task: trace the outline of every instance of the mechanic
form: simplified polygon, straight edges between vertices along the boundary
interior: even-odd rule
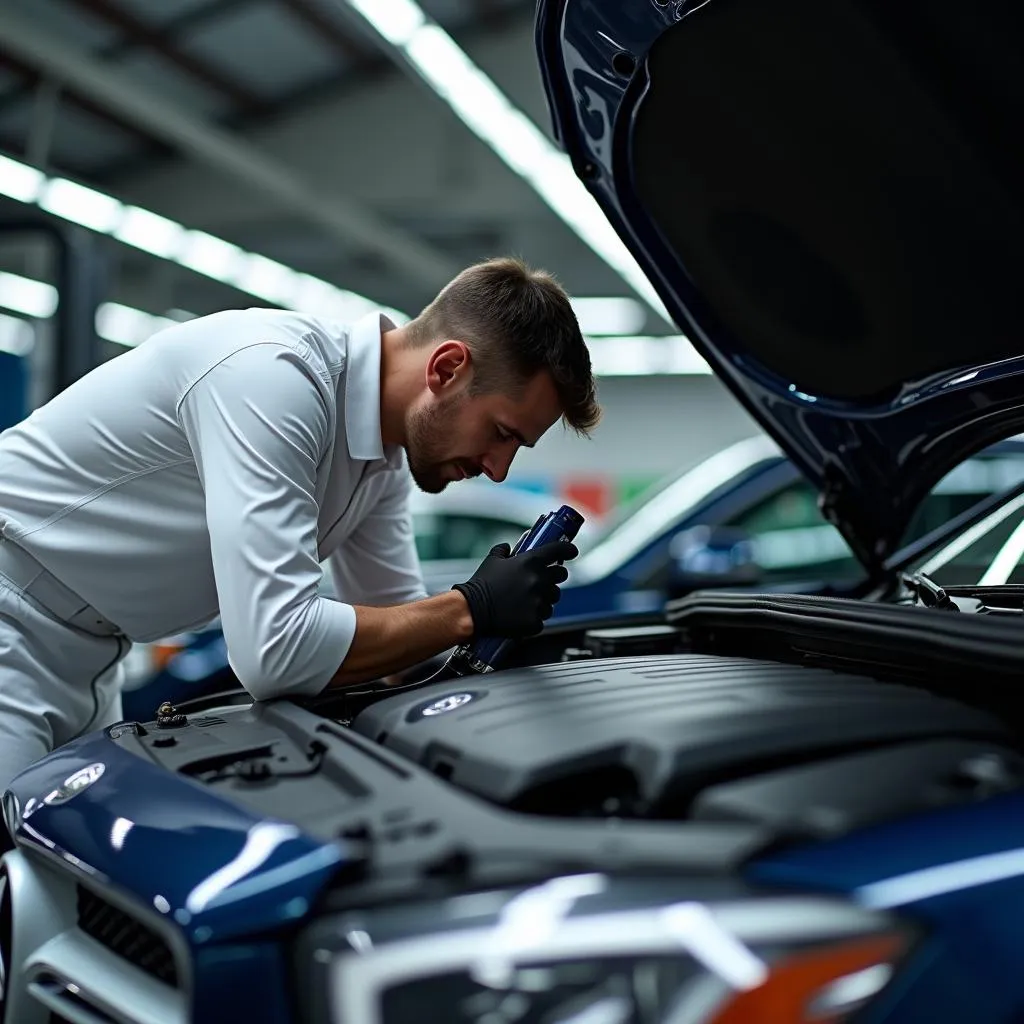
[[[287,311],[259,309],[225,311],[176,325],[89,373],[0,437],[0,792],[20,769],[77,735],[120,719],[121,661],[131,645],[194,629],[220,615],[232,669],[253,699],[306,695],[397,673],[478,635],[518,638],[536,634],[552,611],[576,548],[565,542],[513,559],[506,544],[494,549],[469,580],[438,596],[425,596],[407,501],[413,482],[428,494],[480,473],[502,482],[520,446],[532,446],[559,419],[587,435],[600,415],[588,352],[566,294],[551,276],[510,258],[479,263],[460,273],[412,322],[399,327],[377,312],[346,326]],[[340,601],[319,594],[323,560],[329,556]]]

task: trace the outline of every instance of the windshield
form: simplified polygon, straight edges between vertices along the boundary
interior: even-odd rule
[[[914,566],[911,571],[923,573],[942,586],[990,586],[1024,583],[1024,493],[1010,498],[979,522],[965,530],[949,543]]]

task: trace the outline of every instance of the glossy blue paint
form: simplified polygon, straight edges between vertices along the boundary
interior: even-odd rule
[[[891,910],[922,927],[927,937],[907,975],[873,1007],[868,1021],[907,1020],[949,1021],[980,1020],[997,1022],[1017,1020],[1024,1005],[1024,980],[1019,969],[1019,911],[1024,902],[1024,793],[1018,792],[928,815],[919,815],[866,829],[835,841],[795,848],[760,860],[747,870],[750,879],[770,886],[845,893],[864,905]]]
[[[740,340],[730,336],[644,211],[634,195],[628,137],[634,106],[644,87],[644,58],[660,35],[701,7],[702,3],[618,2],[614,0],[539,0],[536,36],[541,70],[557,136],[577,172],[653,284],[672,317],[685,331],[716,373],[825,496],[833,518],[860,559],[877,568],[895,549],[916,505],[947,470],[973,452],[1024,428],[1024,357],[978,367],[964,367],[906,382],[896,395],[876,404],[863,404],[807,394],[745,354]],[[638,73],[628,78],[614,69],[613,60],[624,52],[636,59]]]
[[[893,905],[929,903],[943,899],[973,898],[979,887],[969,882],[985,878],[977,864],[977,858],[1019,851],[1019,867],[1010,859],[1002,868],[1010,879],[1019,876],[1024,883],[1024,793],[1018,791],[936,813],[912,816],[862,830],[839,840],[795,849],[759,860],[755,869],[759,879],[777,880],[796,865],[808,883],[858,894],[866,902],[891,902],[877,887],[913,873],[953,865],[965,865],[964,871],[919,880],[891,889]],[[915,895],[911,901],[898,898],[900,893]]]
[[[191,945],[201,946],[289,925],[303,914],[330,875],[362,863],[360,849],[348,843],[321,843],[289,823],[265,820],[180,775],[175,775],[120,748],[103,733],[92,733],[63,747],[20,774],[11,785],[21,811],[16,838],[65,859],[75,869],[116,887],[176,922]],[[105,765],[100,779],[64,803],[48,805],[44,799],[76,771],[95,762]]]

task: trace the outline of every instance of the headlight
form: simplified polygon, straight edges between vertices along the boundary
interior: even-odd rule
[[[527,890],[458,897],[426,907],[420,904],[343,917],[319,924],[303,955],[322,967],[315,982],[335,1024],[418,1024],[427,1019],[448,1024],[686,1024],[841,1024],[886,987],[911,945],[911,933],[891,918],[829,898],[711,894],[682,900],[680,881],[610,880],[599,874],[559,878]]]

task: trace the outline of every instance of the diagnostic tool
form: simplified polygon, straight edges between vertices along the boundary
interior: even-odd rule
[[[511,558],[550,543],[574,540],[585,518],[571,506],[563,505],[557,510],[541,516],[532,528],[521,536],[510,553]],[[481,637],[472,643],[459,647],[449,659],[445,668],[460,676],[486,673],[494,670],[511,641],[503,638]]]

